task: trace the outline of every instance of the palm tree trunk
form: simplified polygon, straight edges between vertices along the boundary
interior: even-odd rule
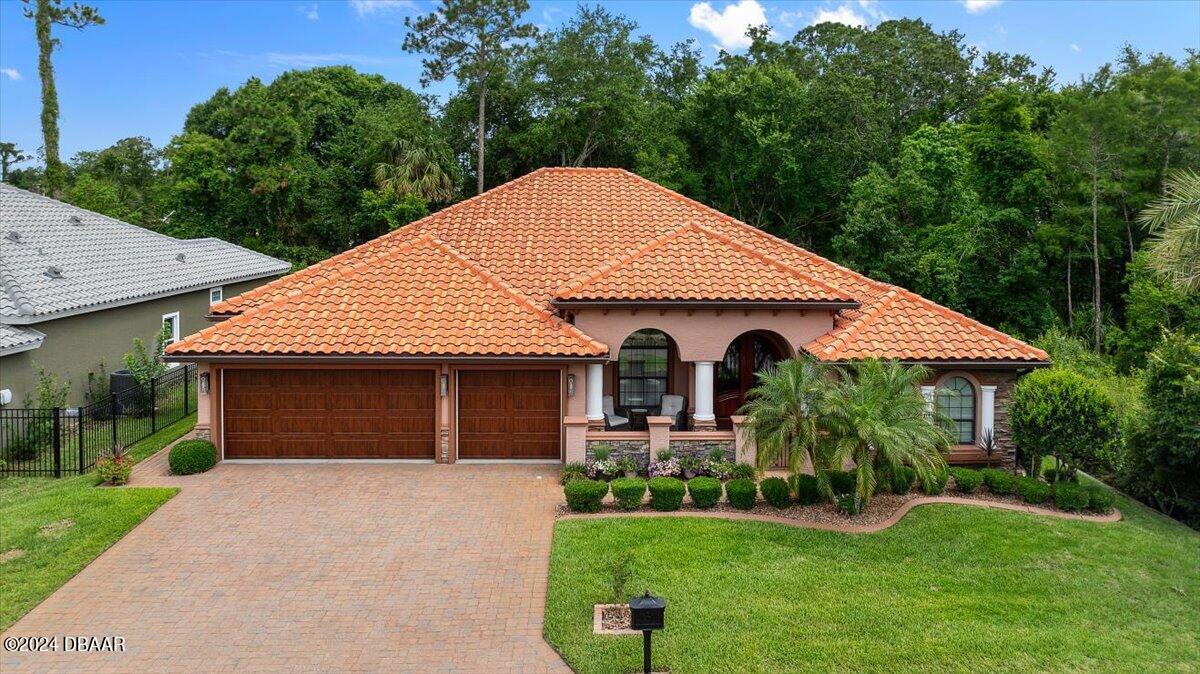
[[[45,177],[47,190],[53,198],[57,199],[61,197],[64,179],[64,170],[59,155],[59,133],[58,124],[59,108],[52,62],[53,40],[51,33],[52,27],[52,20],[50,0],[38,0],[35,15],[35,27],[39,51],[38,71],[41,84],[42,109],[40,118],[42,130],[45,159]]]
[[[485,179],[484,175],[485,167],[485,143],[486,131],[485,120],[487,89],[486,84],[481,77],[478,107],[477,132],[477,194],[481,194],[484,190]]]

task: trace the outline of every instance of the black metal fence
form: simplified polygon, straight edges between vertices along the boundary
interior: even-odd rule
[[[171,369],[145,386],[137,386],[112,394],[108,398],[79,407],[38,409],[0,409],[0,458],[4,459],[0,475],[15,476],[59,476],[85,473],[93,467],[97,459],[118,446],[127,447],[185,417],[196,409],[195,365],[185,365]]]

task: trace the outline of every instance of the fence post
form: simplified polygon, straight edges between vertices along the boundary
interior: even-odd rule
[[[85,443],[84,430],[84,407],[80,406],[77,411],[78,469],[78,474],[82,475],[85,471],[84,467],[85,455],[85,451],[84,447]]]
[[[157,429],[157,394],[156,388],[157,377],[155,377],[150,379],[150,401],[152,425],[152,435]]]
[[[116,447],[118,443],[118,435],[117,422],[118,406],[116,393],[110,396],[110,416],[112,441],[111,446]]]
[[[189,381],[191,374],[190,369],[190,365],[184,364],[185,370],[183,380],[183,412],[182,416],[186,417],[189,412]]]
[[[53,434],[52,439],[54,470],[54,474],[55,478],[60,478],[62,473],[61,438],[61,408],[55,407],[52,411],[54,416],[52,423]]]

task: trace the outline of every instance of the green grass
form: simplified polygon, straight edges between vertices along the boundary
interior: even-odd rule
[[[629,594],[649,588],[667,599],[667,629],[654,637],[654,666],[672,672],[915,671],[1197,671],[1200,660],[1200,534],[1123,498],[1117,502],[1127,519],[1117,524],[1090,523],[963,506],[929,505],[917,508],[895,526],[877,534],[848,535],[763,523],[691,518],[567,519],[556,524],[546,611],[545,635],[577,672],[640,672],[641,636],[593,636],[592,604],[612,601],[610,564],[626,549],[635,555]]]
[[[0,484],[0,553],[14,549],[25,550],[24,556],[0,563],[0,631],[4,630],[70,579],[176,493],[174,488],[96,488],[98,480],[94,473],[70,478],[5,478]],[[136,461],[140,461],[189,431],[196,422],[192,415],[129,447],[129,454]],[[50,535],[39,533],[42,526],[70,519],[75,524]]]

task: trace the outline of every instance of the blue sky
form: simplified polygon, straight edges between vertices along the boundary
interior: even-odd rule
[[[346,63],[419,90],[420,59],[402,52],[405,16],[428,12],[434,3],[420,0],[212,1],[135,2],[94,0],[108,24],[80,32],[57,28],[63,43],[55,58],[60,99],[62,156],[65,160],[79,150],[100,149],[125,136],[144,135],[160,146],[180,130],[187,111],[222,86],[235,87],[253,75],[268,80],[289,69]],[[870,25],[887,18],[920,17],[940,31],[956,29],[980,49],[1029,53],[1039,64],[1054,67],[1060,82],[1073,80],[1115,58],[1124,42],[1146,52],[1159,51],[1178,57],[1200,46],[1200,2],[1058,2],[967,0],[914,2],[737,0],[681,1],[611,1],[598,3],[632,18],[661,45],[695,38],[711,61],[721,47],[735,52],[743,47],[741,26],[766,20],[782,38],[819,19]],[[0,0],[0,138],[33,153],[40,145],[37,55],[32,22],[23,17],[20,1]],[[554,28],[575,12],[576,2],[534,2],[527,19],[544,28]]]

